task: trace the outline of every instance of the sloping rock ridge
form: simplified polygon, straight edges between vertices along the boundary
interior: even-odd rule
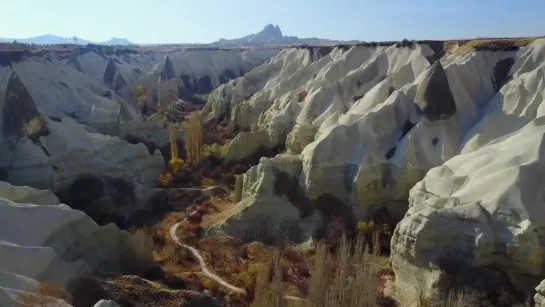
[[[240,78],[224,84],[211,93],[203,112],[210,118],[229,118],[238,125],[258,133],[260,141],[270,147],[286,144],[289,151],[274,158],[264,158],[244,175],[243,196],[236,215],[215,226],[239,236],[253,227],[259,215],[282,222],[291,221],[306,240],[324,220],[323,215],[343,215],[344,210],[325,210],[317,198],[329,195],[347,206],[355,218],[365,216],[374,218],[378,207],[384,221],[397,226],[392,242],[392,262],[399,287],[416,290],[415,285],[423,286],[426,293],[441,295],[448,274],[460,274],[462,280],[480,282],[495,272],[504,272],[511,283],[529,293],[544,276],[542,233],[545,229],[541,218],[543,201],[538,183],[545,169],[542,165],[543,106],[545,91],[545,39],[537,39],[526,46],[493,50],[480,48],[467,52],[446,51],[434,45],[416,44],[408,46],[338,46],[322,57],[313,60],[314,48],[289,48]],[[279,174],[288,175],[300,191],[287,198],[274,188]],[[234,141],[231,145],[238,159],[251,150]],[[313,206],[309,209],[300,211],[302,202]],[[469,269],[483,274],[466,274]],[[481,282],[490,287],[498,286],[491,283]]]
[[[182,99],[187,100],[191,100],[195,94],[208,94],[214,89],[234,78],[241,76],[245,73],[262,64],[279,52],[280,48],[270,48],[243,50],[229,49],[211,49],[187,49],[174,53],[170,53],[150,69],[150,71],[143,75],[139,80],[154,96],[154,98],[158,98],[160,89],[160,81],[175,80],[177,95]]]
[[[42,201],[41,206],[25,202],[51,192],[36,190],[26,187],[16,187],[0,181],[0,306],[16,306],[15,302],[22,293],[31,291],[39,282],[54,281],[65,287],[73,280],[97,272],[138,272],[152,264],[152,239],[142,234],[134,235],[120,230],[112,224],[100,227],[89,217],[80,211],[72,210],[68,206],[59,204],[58,200],[48,203]],[[104,300],[99,306],[108,306]]]
[[[7,91],[3,109],[3,126],[11,129],[3,129],[6,143],[9,136],[14,135],[15,139],[13,145],[3,149],[0,164],[7,173],[7,181],[20,185],[27,185],[39,188],[51,188],[59,181],[72,179],[79,174],[88,172],[110,174],[132,179],[147,186],[151,186],[164,167],[163,160],[159,152],[150,155],[143,144],[132,145],[115,137],[109,137],[95,133],[87,133],[84,127],[67,118],[60,121],[53,120],[39,113],[30,94],[17,76],[13,74]],[[34,132],[29,122],[39,117],[38,131],[44,130],[42,126],[47,127],[47,134]],[[18,129],[13,128],[16,123]],[[13,95],[15,87],[17,92]]]

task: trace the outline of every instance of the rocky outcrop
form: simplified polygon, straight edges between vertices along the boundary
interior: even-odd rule
[[[300,125],[296,125],[288,135],[286,141],[286,146],[290,154],[300,154],[305,147],[309,144],[313,142],[317,132],[318,132],[318,128],[311,123],[307,122]]]
[[[229,163],[229,162],[233,162],[242,161],[252,156],[255,152],[261,148],[265,148],[269,146],[269,140],[266,131],[259,131],[255,132],[242,132],[237,135],[232,141],[226,151],[224,156],[224,160]]]
[[[124,95],[124,91],[127,87],[127,83],[124,78],[122,74],[118,71],[117,67],[113,59],[109,59],[105,69],[103,77],[103,81],[104,85],[116,92],[118,95],[122,96]]]
[[[126,88],[127,84],[123,77],[120,73],[117,73],[114,78],[112,86],[112,88],[116,93],[121,94],[125,88]]]
[[[173,81],[169,87],[173,89],[176,85],[176,93],[178,97],[187,101],[194,101],[194,94],[207,94],[215,88],[228,81],[238,77],[260,65],[279,52],[279,49],[271,48],[247,50],[240,50],[186,49],[171,53],[163,59],[161,65],[154,65],[149,73],[144,75],[139,79],[139,83],[144,85],[148,90],[149,93],[155,93],[155,98],[158,98],[159,86],[160,82],[164,84],[168,80]]]
[[[6,182],[0,181],[0,195],[5,198],[18,203],[29,203],[37,205],[60,205],[60,202],[56,195],[50,190],[40,190],[31,188],[27,186],[14,186]]]
[[[93,307],[119,307],[119,305],[113,301],[111,300],[100,300],[100,301],[96,303]]]
[[[151,187],[164,168],[164,162],[159,152],[150,155],[144,145],[132,145],[115,137],[110,137],[95,133],[88,133],[85,126],[80,125],[68,118],[62,119],[51,116],[44,116],[36,104],[29,90],[16,73],[12,73],[8,82],[1,115],[2,135],[0,141],[6,144],[0,152],[0,165],[4,174],[4,180],[17,185],[26,185],[41,189],[51,188],[58,183],[72,180],[81,174],[89,173],[106,175],[123,178]],[[47,106],[44,113],[49,110]]]
[[[38,188],[51,188],[55,185],[74,180],[78,176],[85,173],[102,174],[118,178],[124,178],[148,186],[153,186],[164,168],[164,160],[158,150],[152,156],[143,144],[132,145],[115,137],[110,137],[95,133],[87,133],[82,126],[75,123],[68,118],[60,122],[46,120],[50,130],[49,135],[40,138],[40,147],[27,138],[20,139],[15,148],[11,152],[5,153],[6,157],[0,164],[8,173],[7,181],[19,185],[26,185]]]
[[[486,291],[497,288],[497,278],[491,278],[498,270],[506,273],[508,281],[521,291],[530,293],[545,276],[543,257],[545,246],[541,241],[545,226],[542,210],[542,188],[535,184],[543,176],[542,145],[545,133],[542,109],[527,109],[532,105],[536,106],[544,102],[544,95],[530,93],[544,93],[545,84],[536,80],[542,79],[545,72],[542,64],[545,59],[545,40],[538,40],[517,53],[515,62],[510,72],[513,77],[482,109],[482,117],[464,137],[460,147],[460,153],[440,166],[430,170],[423,179],[410,190],[409,210],[396,229],[392,241],[392,265],[396,274],[396,284],[401,288],[413,289],[415,283],[425,285],[424,290],[434,297],[441,297],[449,277],[456,276],[461,283],[482,284]],[[473,271],[480,274],[468,274]]]
[[[40,281],[54,281],[65,287],[73,280],[94,272],[132,272],[142,274],[152,263],[152,243],[151,238],[141,234],[133,236],[127,232],[121,231],[111,224],[100,227],[81,211],[76,211],[67,206],[54,203],[40,206],[23,202],[18,202],[5,197],[10,195],[0,194],[0,231],[2,238],[0,245],[0,305],[11,306],[21,291],[29,291]],[[29,197],[18,197],[18,199],[28,199],[34,193],[42,193],[28,188],[10,187],[11,195],[21,196],[26,193]]]
[[[455,276],[472,286],[481,283],[483,290],[499,288],[498,280],[506,281],[525,291],[531,291],[544,276],[542,260],[543,248],[539,238],[542,232],[540,188],[531,182],[538,182],[541,175],[542,112],[545,39],[540,39],[519,50],[481,51],[443,55],[430,65],[434,50],[423,43],[408,48],[399,46],[362,46],[333,49],[330,54],[312,62],[307,60],[308,50],[286,49],[270,61],[240,79],[229,82],[212,93],[204,112],[210,117],[229,117],[240,126],[266,131],[270,144],[286,142],[291,154],[263,160],[245,174],[242,200],[238,204],[240,211],[220,227],[230,233],[241,235],[261,216],[293,223],[302,236],[310,236],[324,220],[315,214],[300,215],[301,203],[316,204],[319,198],[329,195],[344,205],[353,217],[379,218],[393,225],[399,222],[392,240],[392,262],[399,288],[417,290],[416,285],[434,297],[441,297]],[[282,198],[274,193],[278,167],[293,178],[290,182],[300,190],[297,197]],[[499,279],[500,270],[508,276]],[[303,99],[297,93],[308,92]]]
[[[107,63],[106,68],[103,75],[103,82],[106,86],[111,87],[115,84],[115,80],[117,73],[117,68],[115,63],[112,58]]]
[[[415,104],[419,107],[419,111],[422,112],[425,118],[431,121],[442,120],[452,117],[456,112],[456,104],[450,88],[447,76],[440,61],[438,60],[430,67],[418,89],[415,99]]]
[[[541,307],[545,306],[545,280],[544,280],[537,286],[535,290],[536,292],[534,296],[535,306],[537,307]]]
[[[172,62],[168,56],[169,55],[165,56],[164,65],[164,66],[160,73],[160,80],[163,81],[169,80],[175,78],[176,78],[176,74]]]
[[[124,140],[132,144],[143,144],[147,147],[150,154],[152,154],[157,150],[159,150],[165,161],[165,163],[169,161],[171,157],[170,146],[170,136],[168,127],[169,125],[167,119],[162,116],[154,116],[146,119],[145,121],[141,120],[128,121],[120,124],[119,137]],[[178,152],[181,158],[185,160],[184,136],[182,131],[176,132]]]
[[[2,134],[9,142],[10,146],[14,146],[19,139],[26,136],[35,141],[41,137],[47,135],[49,132],[47,127],[30,94],[23,84],[21,80],[16,73],[12,73],[10,77],[7,85],[2,114]]]

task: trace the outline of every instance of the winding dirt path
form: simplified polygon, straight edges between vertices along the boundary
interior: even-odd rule
[[[181,243],[176,233],[179,226],[182,222],[175,223],[170,229],[170,234],[175,243],[180,246],[190,251],[192,254],[198,261],[203,274],[212,279],[226,288],[234,292],[242,294],[246,294],[246,290],[235,286],[222,279],[222,278],[210,271],[207,267],[202,257],[196,249],[192,247],[185,244]]]
[[[202,273],[208,277],[212,279],[226,288],[234,292],[246,295],[246,290],[235,286],[229,283],[208,269],[204,260],[198,251],[194,248],[185,244],[181,243],[176,233],[179,226],[182,222],[178,222],[170,228],[170,233],[171,237],[176,244],[190,251],[193,256],[198,260]],[[289,295],[286,295],[282,298],[288,300],[305,301],[305,299]]]

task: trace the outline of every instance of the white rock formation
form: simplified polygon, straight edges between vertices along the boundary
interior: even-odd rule
[[[152,186],[164,168],[164,161],[158,150],[151,156],[144,144],[133,145],[114,137],[107,136],[97,133],[87,133],[82,126],[67,118],[60,122],[46,120],[50,133],[40,138],[41,146],[37,145],[27,138],[21,139],[11,153],[2,164],[8,173],[8,181],[17,185],[27,185],[39,188],[49,188],[62,182],[86,173],[94,173],[105,174],[116,177],[129,178],[147,186]]]
[[[121,231],[112,224],[100,227],[81,211],[72,210],[67,205],[58,205],[58,201],[51,204],[42,203],[42,206],[18,201],[31,199],[47,192],[34,190],[27,187],[16,187],[3,183],[0,193],[0,306],[13,306],[21,292],[31,291],[38,282],[53,281],[65,286],[72,280],[86,274],[99,271],[122,271],[152,263],[151,238],[141,234],[133,236],[125,231]]]
[[[101,300],[95,304],[94,307],[119,307],[119,305],[113,301],[109,300]]]
[[[98,80],[94,79],[92,75],[88,75],[79,71],[61,59],[41,57],[31,57],[19,62],[13,63],[10,67],[0,68],[0,99],[4,98],[6,87],[11,74],[15,72],[21,80],[34,100],[39,111],[43,114],[53,117],[64,118],[69,116],[81,123],[99,127],[115,125],[118,115],[121,111],[122,120],[128,120],[138,118],[138,113],[114,93],[111,99],[104,94],[108,89]]]
[[[536,293],[534,296],[535,306],[537,307],[541,307],[545,306],[545,281],[544,279],[536,288]]]
[[[210,90],[216,88],[230,79],[241,75],[266,61],[276,54],[280,50],[272,48],[267,49],[243,50],[230,49],[204,50],[194,49],[188,49],[168,54],[168,57],[172,63],[174,72],[179,76],[182,75],[187,76],[181,79],[182,86],[187,88],[198,87],[200,82],[209,83]],[[164,59],[153,67],[147,74],[154,76],[156,81],[165,65]],[[189,84],[185,84],[188,80]],[[204,82],[206,78],[208,81]]]
[[[228,116],[240,126],[257,128],[267,132],[270,147],[286,142],[290,152],[299,155],[280,155],[272,159],[264,158],[244,176],[244,199],[239,203],[240,214],[225,221],[223,228],[234,233],[243,233],[251,212],[297,220],[299,211],[281,211],[290,204],[274,193],[275,168],[283,170],[298,181],[299,187],[310,200],[331,193],[357,212],[357,207],[366,210],[376,205],[407,201],[410,188],[410,209],[397,228],[392,243],[392,261],[399,286],[410,289],[419,284],[432,294],[443,285],[439,267],[448,264],[460,267],[497,267],[507,272],[511,281],[524,290],[532,289],[545,275],[543,257],[545,245],[540,240],[545,224],[541,219],[543,203],[539,185],[542,168],[543,105],[545,92],[545,39],[539,39],[524,48],[508,51],[476,51],[464,53],[435,53],[445,73],[433,72],[429,60],[434,60],[434,51],[427,44],[410,47],[352,47],[347,50],[336,48],[323,57],[314,57],[315,49],[286,49],[267,63],[217,89],[210,96],[204,112],[210,117]],[[300,222],[301,230],[307,221],[306,217]]]
[[[511,282],[525,290],[532,289],[545,276],[544,263],[545,246],[541,238],[545,230],[544,191],[539,184],[544,174],[542,145],[545,131],[544,111],[545,79],[545,39],[536,41],[516,54],[514,64],[509,73],[511,80],[489,101],[481,104],[480,119],[472,128],[458,133],[462,136],[454,154],[459,154],[440,166],[432,169],[410,192],[410,207],[404,219],[398,224],[392,242],[392,263],[400,288],[419,282],[424,283],[430,292],[439,291],[438,287],[442,279],[437,269],[447,265],[462,270],[466,267],[494,267],[506,272]]]

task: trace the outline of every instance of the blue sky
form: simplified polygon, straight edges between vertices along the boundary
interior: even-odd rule
[[[157,0],[0,0],[0,37],[24,38],[46,34],[65,36],[76,36],[94,41],[104,41],[113,37],[123,37],[137,43],[178,43],[211,42],[221,38],[235,38],[259,31],[268,23],[278,24],[285,35],[351,40],[352,39],[371,41],[410,39],[443,39],[485,37],[530,36],[545,35],[545,0],[377,0],[373,1],[357,0]]]

